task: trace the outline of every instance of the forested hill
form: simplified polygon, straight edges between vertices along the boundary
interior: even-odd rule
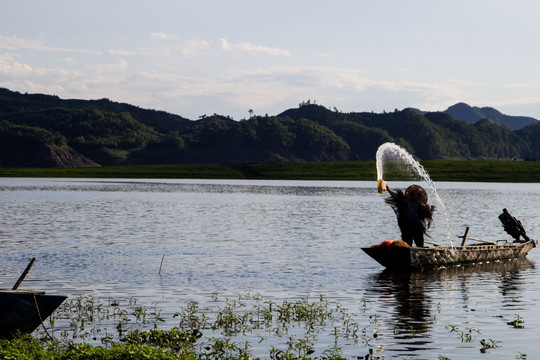
[[[374,113],[342,113],[317,105],[303,104],[297,108],[287,110],[276,116],[254,116],[249,119],[237,121],[225,116],[215,115],[194,121],[161,111],[149,110],[108,100],[64,100],[54,96],[35,94],[23,94],[0,88],[0,167],[96,166],[101,165],[234,162],[373,160],[377,149],[384,142],[394,142],[403,146],[420,159],[485,158],[540,158],[540,122],[513,131],[488,119],[482,119],[473,124],[456,120],[444,112],[419,113],[409,110],[378,114]]]
[[[483,119],[488,119],[493,122],[507,127],[511,130],[518,130],[526,126],[533,124],[538,123],[538,120],[534,118],[525,116],[512,116],[504,114],[491,107],[472,107],[464,103],[458,103],[451,106],[443,112],[451,116],[455,119],[464,121],[470,124],[473,124]],[[408,108],[411,110],[422,115],[427,112],[412,108]]]

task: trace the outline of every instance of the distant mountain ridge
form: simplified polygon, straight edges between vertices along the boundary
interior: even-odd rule
[[[443,112],[451,116],[457,120],[464,121],[470,124],[474,124],[483,119],[487,119],[499,125],[504,125],[511,130],[518,130],[532,124],[538,123],[538,120],[532,117],[522,116],[513,116],[504,114],[492,107],[472,107],[465,103],[461,102],[451,106]],[[415,112],[420,115],[426,114],[426,111],[413,108],[409,108],[410,110]]]
[[[423,160],[438,159],[531,159],[540,158],[540,121],[535,122],[518,130],[513,130],[494,122],[500,117],[498,112],[471,108],[466,104],[455,107],[463,113],[475,112],[472,124],[455,118],[446,112],[422,112],[409,109],[381,113],[367,112],[345,113],[319,105],[304,103],[274,116],[254,116],[238,121],[218,114],[193,120],[161,111],[150,110],[108,100],[63,100],[57,96],[38,94],[23,94],[0,88],[0,167],[64,167],[191,163],[220,163],[373,160],[378,147],[385,142],[392,142],[402,146],[415,156]]]

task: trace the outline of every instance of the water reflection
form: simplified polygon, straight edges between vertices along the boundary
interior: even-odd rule
[[[410,356],[417,351],[437,348],[436,343],[437,336],[433,334],[437,316],[440,312],[441,305],[438,294],[442,293],[449,284],[456,287],[459,302],[466,311],[475,311],[474,307],[479,305],[470,299],[478,294],[478,289],[491,282],[497,282],[497,287],[502,298],[503,307],[508,306],[516,307],[523,301],[520,297],[525,287],[525,274],[535,268],[534,263],[526,258],[460,266],[424,271],[400,273],[384,270],[371,276],[367,282],[366,296],[376,302],[379,313],[387,315],[383,318],[389,323],[384,324],[389,334],[390,332],[395,343],[384,351],[403,353],[402,356]]]
[[[502,304],[503,307],[515,307],[523,301],[522,295],[526,285],[524,273],[526,271],[535,269],[534,263],[526,258],[524,259],[508,264],[506,269],[507,270],[498,274],[500,282],[499,287],[499,291],[503,297]]]
[[[431,347],[430,329],[433,325],[431,314],[431,305],[432,301],[426,289],[426,282],[431,280],[422,273],[398,273],[385,270],[372,276],[367,291],[368,297],[378,299],[381,314],[386,313],[385,320],[390,322],[385,326],[394,340],[394,345],[386,350],[408,353]]]

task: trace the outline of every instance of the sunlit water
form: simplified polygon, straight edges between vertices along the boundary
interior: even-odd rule
[[[248,291],[276,301],[323,294],[346,307],[358,322],[380,335],[368,343],[340,344],[346,357],[364,356],[369,348],[385,358],[433,359],[441,355],[454,359],[468,359],[480,356],[487,359],[509,359],[525,353],[531,358],[539,351],[540,319],[540,281],[536,267],[540,252],[533,248],[526,261],[408,274],[389,274],[359,249],[399,235],[395,214],[376,191],[376,182],[230,181],[172,180],[19,179],[0,179],[0,288],[11,288],[30,259],[36,257],[37,261],[21,287],[68,295],[89,294],[101,298],[134,296],[149,307],[157,303],[165,313],[172,313],[191,300],[206,306],[216,306],[213,297],[233,297]],[[521,220],[530,238],[540,238],[540,184],[437,183],[438,192],[446,206],[453,235],[462,234],[466,226],[471,226],[470,237],[489,240],[508,239],[497,217],[504,208]],[[448,245],[447,232],[442,215],[436,213],[430,241]],[[495,339],[500,346],[481,355],[480,339]],[[507,324],[516,318],[517,313],[524,322],[524,329],[517,329]],[[405,188],[409,183],[390,183],[393,188]],[[376,314],[375,320],[366,316],[365,306],[368,301],[370,315]],[[462,336],[467,332],[473,335],[469,342]],[[264,351],[257,356],[269,356]]]

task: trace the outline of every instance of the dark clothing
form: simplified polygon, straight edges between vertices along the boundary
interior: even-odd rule
[[[402,191],[398,189],[395,191],[390,191],[391,197],[387,198],[385,201],[392,206],[397,216],[399,227],[401,231],[401,236],[403,241],[412,246],[413,240],[417,247],[424,247],[424,235],[429,227],[432,220],[433,208],[420,203],[409,200]]]

